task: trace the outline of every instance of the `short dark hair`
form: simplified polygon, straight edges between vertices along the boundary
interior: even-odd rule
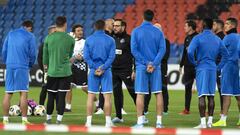
[[[80,27],[80,28],[84,28],[83,27],[81,24],[76,24],[72,26],[72,32],[75,32],[76,29]]]
[[[206,18],[202,20],[203,22],[203,28],[206,29],[212,29],[213,23],[213,19],[209,18]]]
[[[127,27],[127,23],[123,20],[122,21],[122,26],[123,26]]]
[[[95,29],[98,30],[104,30],[105,25],[105,21],[103,20],[97,20],[94,24]]]
[[[66,17],[64,16],[59,16],[56,18],[56,22],[55,22],[57,27],[63,27],[64,25],[67,21]]]
[[[144,20],[148,21],[152,21],[154,16],[154,12],[152,10],[148,9],[144,11]]]
[[[236,18],[231,17],[227,19],[228,22],[229,20],[231,24],[236,28],[238,27],[238,22]]]
[[[196,22],[193,20],[187,20],[185,23],[194,30],[196,30]]]
[[[121,19],[116,19],[113,21],[117,21],[121,22],[121,26],[123,26],[123,20]]]
[[[22,25],[22,26],[27,27],[33,27],[33,22],[31,20],[27,20],[23,22]]]
[[[221,26],[221,28],[224,28],[224,22],[222,20],[218,19],[214,19],[213,22],[214,22]]]

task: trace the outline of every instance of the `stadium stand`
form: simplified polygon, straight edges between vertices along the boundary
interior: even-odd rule
[[[34,33],[38,40],[39,45],[47,34],[47,27],[53,24],[57,15],[65,15],[68,20],[68,31],[71,31],[71,26],[75,23],[83,23],[85,38],[94,32],[92,26],[94,22],[99,19],[116,18],[121,18],[127,21],[127,32],[131,33],[132,29],[142,23],[142,12],[146,9],[151,9],[155,11],[156,16],[154,22],[158,22],[162,25],[165,35],[170,41],[172,45],[171,48],[170,63],[177,63],[179,59],[182,50],[182,46],[174,46],[177,45],[182,45],[185,37],[184,29],[184,23],[186,19],[193,19],[197,20],[209,16],[214,18],[218,18],[225,20],[227,17],[232,16],[240,19],[240,5],[238,0],[227,0],[223,2],[220,0],[7,0],[2,0],[0,7],[0,42],[2,45],[5,35],[12,29],[19,27],[21,22],[26,19],[30,19],[34,21]]]

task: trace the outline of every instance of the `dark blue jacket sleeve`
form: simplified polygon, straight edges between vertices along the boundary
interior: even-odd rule
[[[93,61],[90,55],[89,44],[88,46],[88,41],[86,40],[84,47],[83,53],[83,57],[85,61],[86,61],[90,68],[97,69],[98,67],[97,68]]]
[[[3,63],[5,63],[6,65],[7,55],[8,41],[8,36],[7,36],[4,41],[4,43],[2,49],[2,53]]]
[[[132,32],[131,43],[131,52],[135,59],[135,61],[139,62],[144,65],[147,65],[149,62],[142,56],[138,50],[137,46],[137,42],[136,33],[135,31]]]
[[[226,47],[225,46],[226,41],[222,41],[220,42],[221,46],[220,44],[220,49],[219,54],[220,52],[221,59],[220,63],[218,65],[217,70],[221,70],[227,61],[229,57],[229,54]]]
[[[161,61],[165,54],[166,50],[166,45],[165,38],[162,32],[161,31],[159,42],[159,46],[157,55],[154,60],[153,62],[153,66],[155,66],[155,67],[159,65],[161,62]]]
[[[198,46],[198,39],[195,37],[194,37],[191,42],[188,49],[187,54],[188,52],[188,58],[190,62],[191,63],[195,66],[197,66],[197,62],[195,60],[194,53]]]
[[[116,47],[115,42],[112,38],[111,43],[111,44],[110,48],[111,46],[110,51],[108,57],[102,68],[104,70],[108,69],[111,65],[115,58],[115,51]]]
[[[30,56],[29,54],[30,61],[29,59],[30,64],[29,62],[29,67],[32,67],[35,62],[36,58],[37,47],[36,40],[35,36],[32,36],[29,42],[29,45],[30,49],[29,47],[30,53],[29,52]]]

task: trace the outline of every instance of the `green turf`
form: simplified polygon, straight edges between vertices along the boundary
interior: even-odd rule
[[[163,117],[163,123],[165,127],[176,128],[180,128],[182,127],[187,128],[191,128],[199,124],[199,116],[197,102],[197,92],[193,93],[191,107],[191,114],[186,116],[179,115],[178,113],[183,110],[184,106],[184,91],[175,91],[171,90],[173,91],[169,91],[169,114]],[[74,89],[73,93],[72,112],[70,113],[64,113],[63,124],[75,124],[82,125],[85,123],[86,115],[86,99],[87,97],[85,93],[78,89]],[[128,114],[123,116],[124,120],[124,124],[116,124],[116,126],[131,126],[135,124],[137,119],[136,116],[136,109],[133,102],[130,97],[127,91],[124,91],[124,109]],[[238,119],[238,115],[239,115],[236,102],[233,97],[228,117],[227,125],[228,124],[227,128],[237,128],[236,123]],[[154,128],[156,120],[155,114],[155,98],[153,95],[149,107],[149,114],[146,116],[149,120],[149,124],[146,125]],[[29,99],[33,99],[38,102],[39,97],[40,89],[39,87],[31,87],[29,94]],[[104,115],[93,115],[93,125],[104,125],[105,120]],[[219,119],[219,115],[220,109],[218,92],[217,94],[216,92],[215,103],[216,101],[214,117],[214,122]],[[16,134],[20,135],[25,134],[23,135],[29,134],[42,135],[47,133],[25,132],[0,132],[1,135],[6,134]],[[41,117],[31,116],[28,120],[33,123],[45,123],[45,117]],[[18,104],[19,100],[19,93],[14,94],[11,104]],[[21,122],[21,117],[10,117],[10,122],[12,123]],[[0,100],[1,102],[4,95],[4,88],[0,87]],[[115,117],[114,110],[114,103],[113,105],[113,112],[112,117]],[[3,114],[1,110],[0,116]],[[54,112],[54,116],[56,116],[56,112]],[[0,108],[2,108],[2,105],[0,105]],[[53,117],[54,121],[56,117]]]

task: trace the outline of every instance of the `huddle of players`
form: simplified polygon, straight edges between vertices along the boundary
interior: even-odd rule
[[[144,95],[149,93],[149,89],[156,95],[157,101],[157,117],[156,128],[162,128],[162,109],[163,104],[161,90],[161,77],[160,64],[165,52],[165,39],[161,30],[157,27],[153,26],[151,22],[154,16],[153,11],[149,10],[144,12],[144,21],[142,25],[133,32],[131,40],[124,30],[123,32],[121,27],[125,23],[121,20],[116,20],[114,23],[115,33],[113,38],[104,32],[105,26],[105,22],[101,20],[96,21],[94,25],[95,33],[88,37],[84,44],[83,53],[78,51],[70,56],[71,52],[76,44],[73,39],[65,33],[66,27],[66,18],[61,16],[56,19],[56,31],[46,37],[43,49],[43,62],[44,68],[48,75],[47,80],[48,101],[47,106],[47,118],[46,123],[50,124],[52,119],[52,115],[54,104],[54,100],[57,96],[57,124],[61,124],[65,106],[65,96],[68,91],[70,91],[71,73],[74,69],[69,67],[70,61],[77,68],[86,67],[75,63],[81,62],[84,59],[90,70],[88,76],[87,120],[85,125],[89,128],[92,124],[93,103],[97,93],[101,92],[104,97],[104,110],[106,118],[106,127],[110,127],[114,126],[111,119],[111,95],[114,87],[118,90],[114,92],[119,97],[118,93],[122,91],[121,84],[122,80],[126,83],[128,90],[137,106],[138,121],[135,127],[142,127],[146,120],[143,114],[143,109]],[[132,55],[135,57],[136,69],[135,87],[131,77],[134,73],[132,68],[134,64]],[[117,122],[123,122],[121,115],[121,105],[116,105],[120,108],[116,108],[117,112]],[[136,96],[133,91],[133,86],[135,89]],[[122,101],[119,102],[114,104],[121,104]],[[113,62],[113,68],[111,68]],[[131,41],[131,46],[129,45]]]
[[[100,92],[103,93],[105,102],[104,106],[104,110],[106,117],[106,127],[112,127],[113,125],[111,118],[111,94],[114,86],[108,84],[113,84],[111,66],[116,56],[125,54],[121,47],[116,49],[116,41],[111,37],[104,33],[105,22],[101,20],[96,21],[94,25],[96,32],[85,40],[83,52],[74,51],[76,41],[69,35],[66,32],[67,21],[65,17],[59,16],[56,20],[56,31],[46,37],[43,48],[43,67],[47,76],[47,82],[46,87],[48,92],[47,115],[46,123],[50,125],[52,118],[52,114],[54,106],[54,100],[57,99],[57,124],[61,123],[65,107],[65,101],[66,93],[70,91],[72,79],[72,72],[74,69],[70,66],[71,64],[83,70],[87,70],[87,64],[90,69],[88,76],[88,89],[87,112],[87,117],[86,126],[90,127],[92,123],[93,102],[97,100],[95,94]],[[201,120],[201,124],[195,128],[202,128],[211,127],[212,123],[214,106],[214,97],[216,81],[216,76],[217,70],[222,70],[221,85],[221,90],[223,98],[223,114],[218,122],[212,126],[226,126],[227,111],[230,105],[230,96],[235,96],[240,107],[239,90],[239,82],[234,80],[239,80],[238,74],[239,70],[238,66],[239,50],[238,46],[239,42],[239,36],[237,33],[237,20],[234,18],[228,18],[225,24],[225,30],[227,34],[223,40],[214,35],[212,31],[213,20],[209,19],[202,20],[203,32],[195,36],[187,49],[188,59],[194,66],[196,70],[196,79],[199,98],[199,109]],[[154,14],[152,10],[146,10],[143,15],[144,21],[140,26],[134,29],[132,33],[130,50],[135,60],[135,72],[136,76],[134,86],[135,92],[137,95],[136,99],[137,113],[138,118],[137,123],[134,127],[139,128],[143,127],[146,122],[143,112],[144,104],[144,95],[150,92],[156,94],[156,109],[157,115],[156,124],[156,128],[162,128],[162,121],[163,103],[160,64],[166,49],[164,35],[160,29],[151,24]],[[206,107],[205,96],[208,100],[208,121],[206,125],[205,111]],[[221,54],[221,60],[216,67],[216,59]],[[8,123],[8,118],[5,116],[3,123]],[[25,116],[23,119],[24,123],[29,124]],[[115,76],[122,79],[120,73]],[[7,92],[13,88],[7,88]],[[4,44],[9,44],[6,40]],[[120,43],[125,42],[120,40]],[[118,119],[123,122],[121,118]],[[24,87],[25,90],[29,89]],[[5,106],[4,110],[7,110]]]
[[[229,18],[225,21],[225,25],[222,20],[215,20],[207,19],[203,20],[203,32],[199,34],[196,33],[196,23],[190,20],[186,21],[185,28],[187,35],[184,45],[184,51],[181,63],[180,64],[180,74],[184,65],[184,74],[183,78],[185,86],[185,108],[181,114],[189,114],[190,112],[191,90],[194,78],[196,78],[198,94],[199,98],[199,109],[201,120],[201,124],[195,128],[203,128],[215,126],[227,126],[226,122],[228,110],[231,102],[231,96],[235,96],[237,100],[239,111],[240,109],[240,98],[239,81],[238,83],[239,77],[238,75],[239,71],[238,63],[239,55],[239,41],[240,37],[237,33],[237,29],[238,21],[234,18]],[[221,110],[221,117],[219,121],[213,124],[212,122],[214,109],[214,96],[215,92],[216,80],[220,96]],[[205,96],[208,100],[208,113],[205,113],[206,107]],[[240,115],[239,118],[237,125],[240,125]],[[206,115],[208,115],[208,120],[206,125]],[[224,37],[223,29],[225,30],[226,36]],[[219,49],[215,48],[220,45]],[[215,33],[217,35],[212,35]]]

